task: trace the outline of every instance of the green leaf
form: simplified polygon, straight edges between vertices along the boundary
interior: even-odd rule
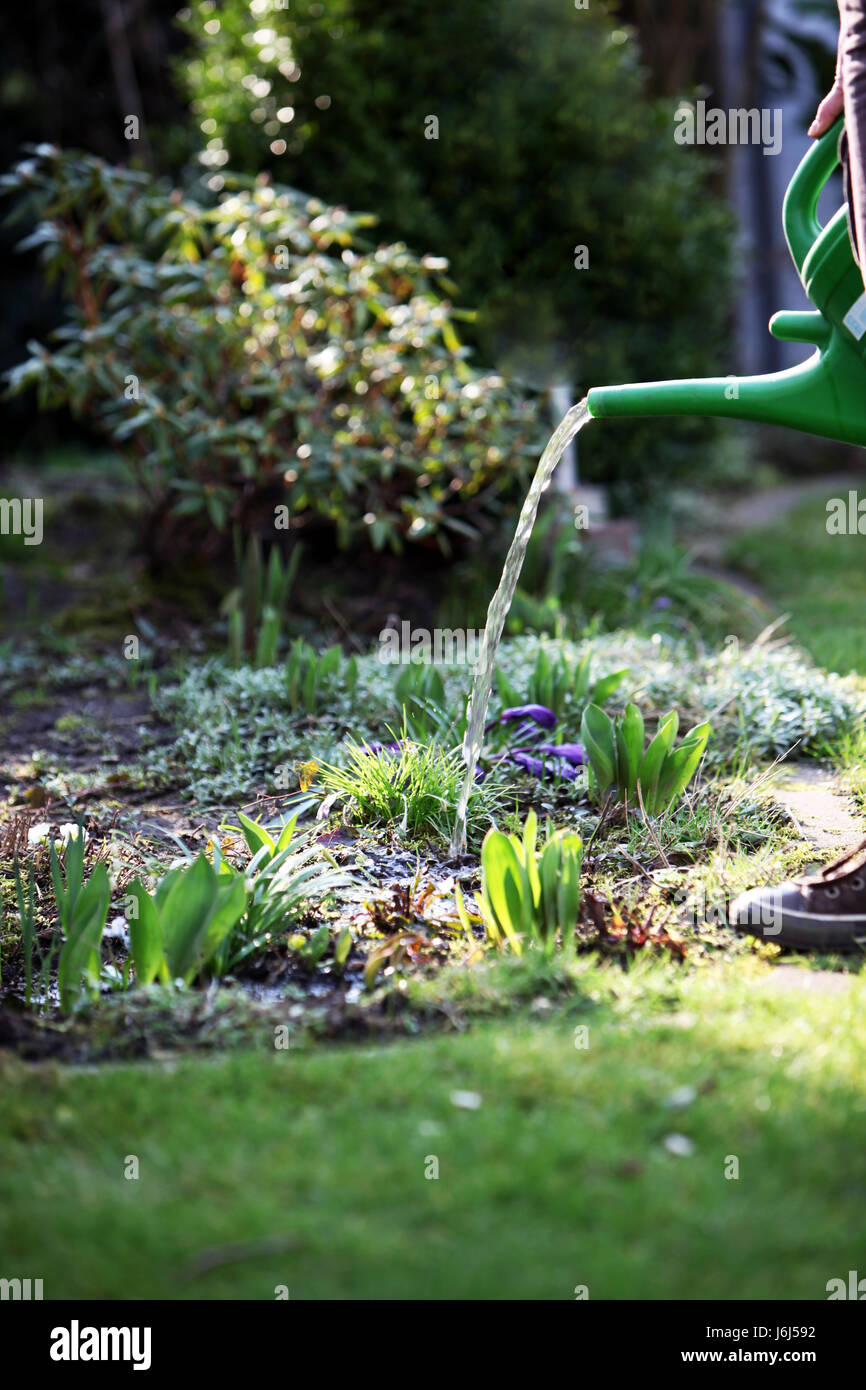
[[[634,800],[636,784],[643,752],[644,738],[644,723],[639,708],[633,704],[629,704],[616,725],[617,761],[617,782],[620,796]]]
[[[334,959],[335,965],[338,970],[342,970],[347,960],[352,947],[352,937],[351,933],[348,929],[344,929],[337,940],[334,951]]]
[[[538,651],[531,684],[531,692],[533,703],[538,703],[552,709],[553,695],[553,676],[551,664],[546,653],[543,648]]]
[[[164,904],[175,882],[182,877],[186,870],[186,866],[179,866],[168,871],[159,882],[156,887],[153,896],[157,907],[161,912]]]
[[[314,657],[309,663],[303,683],[303,706],[309,712],[314,712],[315,708],[318,670],[318,660]]]
[[[536,851],[537,827],[537,818],[534,810],[530,810],[525,822],[522,846],[522,861],[531,895],[531,902],[534,909],[538,907],[541,896],[541,885],[537,863]]]
[[[273,853],[277,848],[276,843],[270,834],[261,826],[245,815],[242,811],[238,811],[238,816],[244,836],[251,853],[256,854],[262,847],[267,846]]]
[[[70,918],[67,937],[61,952],[58,967],[58,980],[63,1010],[68,1010],[77,999],[81,978],[85,976],[90,986],[95,989],[99,984],[100,961],[100,945],[110,900],[110,884],[105,863],[98,863],[88,882],[79,894]]]
[[[135,880],[127,890],[127,894],[136,901],[137,915],[128,920],[131,949],[137,983],[143,986],[150,984],[160,972],[163,964],[164,952],[159,911],[153,899],[144,888],[139,880]]]
[[[500,946],[502,939],[502,933],[498,919],[493,909],[486,886],[482,886],[481,894],[475,894],[475,900],[478,913],[485,927],[488,937],[495,945]]]
[[[229,612],[228,623],[228,658],[230,666],[234,669],[240,668],[243,661],[243,615],[238,607]]]
[[[459,883],[455,883],[455,900],[459,919],[467,936],[471,939],[475,939],[470,918],[466,907],[463,893]]]
[[[541,895],[542,914],[539,925],[542,939],[551,940],[555,937],[558,913],[558,885],[560,876],[562,856],[560,843],[555,837],[550,839],[543,849],[540,864]]]
[[[567,850],[563,844],[562,862],[557,894],[557,906],[558,924],[562,934],[564,943],[573,936],[580,904],[580,857],[576,852]]]
[[[323,680],[330,676],[339,669],[342,659],[342,653],[341,648],[337,645],[332,645],[322,656],[319,665],[319,677]]]
[[[66,900],[66,893],[55,847],[53,834],[51,835],[49,845],[49,856],[51,877],[57,909],[64,932],[68,930],[68,915]]]
[[[276,662],[280,631],[280,616],[276,609],[267,606],[263,611],[254,657],[254,664],[257,669],[273,666]]]
[[[678,748],[668,754],[663,764],[658,784],[658,799],[665,806],[682,793],[690,782],[701,761],[711,730],[710,722],[704,722],[691,730],[685,735]]]
[[[231,882],[220,887],[215,895],[214,902],[204,929],[197,938],[198,970],[204,969],[237,924],[247,907],[248,896],[244,876],[236,873]]]
[[[328,948],[330,940],[330,933],[328,925],[322,924],[299,952],[299,957],[306,968],[313,970],[325,954]]]
[[[590,667],[593,650],[589,647],[576,667],[572,687],[573,696],[579,707],[587,703],[589,696],[589,685]],[[597,698],[594,691],[592,699],[592,703],[604,704],[604,698]]]
[[[289,847],[294,833],[297,821],[297,814],[284,824],[278,840],[276,844],[276,849],[277,853],[281,853]]]
[[[592,704],[604,705],[611,697],[629,673],[629,668],[624,668],[599,679],[594,685],[589,698]]]
[[[591,770],[598,790],[603,792],[615,782],[615,745],[613,724],[605,712],[594,704],[589,704],[584,711],[581,724],[581,740],[590,763]]]
[[[482,879],[483,889],[499,927],[503,933],[512,943],[518,940],[523,926],[525,910],[523,887],[525,877],[516,851],[506,835],[496,830],[489,830],[482,845]]]
[[[654,815],[658,813],[657,790],[660,773],[665,759],[674,741],[678,724],[678,715],[672,710],[662,721],[641,762],[639,773],[639,779],[644,806],[648,814]]]
[[[172,979],[182,979],[189,984],[198,966],[200,942],[207,927],[218,889],[218,877],[205,857],[201,855],[175,879],[161,909],[167,963]]]

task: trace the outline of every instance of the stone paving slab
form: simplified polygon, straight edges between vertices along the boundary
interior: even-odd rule
[[[840,789],[833,770],[823,764],[784,764],[776,774],[773,785],[776,796],[789,812],[805,838],[819,851],[834,850],[841,854],[863,838],[866,828],[851,802]]]

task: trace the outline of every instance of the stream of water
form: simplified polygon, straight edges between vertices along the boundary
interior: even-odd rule
[[[498,586],[489,605],[478,663],[467,706],[467,727],[463,742],[463,756],[466,772],[458,803],[451,843],[451,854],[463,854],[466,846],[466,817],[469,799],[475,784],[476,767],[483,745],[485,725],[497,654],[506,618],[511,606],[542,495],[568,445],[591,417],[585,398],[566,413],[547,443],[523,505]]]

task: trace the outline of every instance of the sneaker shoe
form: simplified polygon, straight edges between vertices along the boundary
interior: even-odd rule
[[[814,874],[801,876],[776,886],[752,889],[736,898],[730,907],[729,922],[738,930],[793,948],[814,948],[833,952],[866,949],[866,838],[860,844]]]

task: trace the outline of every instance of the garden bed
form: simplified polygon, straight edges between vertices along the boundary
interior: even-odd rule
[[[689,972],[751,951],[772,960],[779,947],[734,936],[727,926],[727,903],[746,884],[783,877],[812,856],[768,787],[763,771],[777,756],[817,756],[844,736],[864,706],[862,684],[824,675],[793,650],[760,645],[698,654],[675,637],[618,632],[584,642],[528,637],[507,640],[500,655],[501,691],[495,700],[469,854],[454,860],[447,843],[459,782],[447,782],[448,803],[429,816],[417,787],[418,825],[387,794],[391,772],[413,749],[454,745],[470,676],[465,668],[440,669],[434,695],[406,694],[406,670],[381,664],[376,655],[356,659],[349,688],[345,658],[316,696],[315,709],[291,708],[284,666],[233,669],[221,658],[192,659],[130,690],[128,665],[109,655],[69,658],[46,669],[40,650],[22,651],[5,667],[7,771],[2,826],[4,1044],[25,1055],[99,1059],[241,1043],[276,1019],[311,1037],[345,1037],[453,1026],[454,1010],[447,1002],[430,1011],[418,1002],[429,980],[485,971],[497,949],[477,917],[467,931],[455,895],[471,903],[480,886],[478,848],[490,820],[517,831],[531,811],[583,837],[581,905],[565,954],[594,956],[626,968],[643,957],[662,958]],[[214,856],[243,873],[256,848],[242,834],[238,811],[276,836],[297,815],[296,837],[335,882],[322,896],[293,898],[290,912],[227,969],[193,968],[184,987],[138,989],[129,962],[129,887],[137,877],[153,887],[169,870]],[[601,812],[590,796],[585,767],[545,758],[515,758],[513,748],[572,746],[581,734],[574,676],[587,653],[597,677],[625,670],[608,704],[637,703],[651,728],[670,703],[694,721],[711,715],[714,731],[696,783],[658,819],[621,806]],[[58,1012],[57,959],[60,949],[50,869],[52,839],[61,865],[76,825],[85,836],[85,878],[102,862],[111,882],[99,982],[84,988],[65,1018]],[[501,716],[516,690],[536,696],[548,670],[563,673],[555,732]],[[30,1010],[16,886],[33,870],[35,953],[47,966],[31,961]],[[401,725],[403,747],[370,754]],[[275,787],[289,768],[293,787]],[[382,784],[366,785],[371,767]]]

